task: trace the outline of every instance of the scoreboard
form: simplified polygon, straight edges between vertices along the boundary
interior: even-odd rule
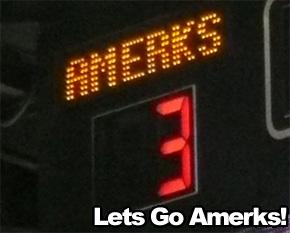
[[[162,205],[189,214],[194,205],[201,206],[208,209],[245,210],[257,205],[266,208],[276,208],[289,203],[289,130],[286,125],[284,137],[275,138],[267,128],[265,83],[264,22],[266,2],[254,3],[234,3],[226,2],[191,2],[177,10],[173,8],[167,12],[155,18],[122,28],[115,32],[106,32],[100,36],[97,28],[94,36],[89,36],[80,44],[76,43],[59,49],[54,57],[54,102],[58,109],[57,120],[54,127],[54,143],[50,146],[49,163],[52,169],[45,179],[54,177],[57,190],[48,195],[58,204],[46,206],[53,212],[69,203],[69,210],[55,221],[68,221],[65,229],[84,229],[84,225],[95,232],[107,229],[92,226],[92,207],[101,206],[104,216],[111,211],[121,211],[128,207],[138,210],[148,211],[155,206]],[[288,75],[285,68],[280,65],[281,74],[277,79],[284,79]],[[285,30],[285,26],[275,26],[277,31]],[[273,3],[273,9],[279,12],[280,6]],[[79,224],[78,216],[70,217],[77,212],[83,222]],[[285,101],[289,101],[279,97],[273,92],[272,97]],[[156,231],[154,227],[149,225],[144,229]],[[190,230],[203,231],[201,226]],[[277,47],[275,37],[270,43]],[[287,92],[285,85],[279,92]],[[47,183],[46,194],[51,189]],[[151,5],[143,3],[145,8]],[[184,226],[181,230],[189,230]],[[272,71],[272,77],[277,73]]]
[[[257,206],[267,210],[289,206],[289,140],[290,134],[289,109],[289,1],[257,1],[123,2],[106,3],[102,2],[82,2],[62,3],[63,9],[69,6],[72,12],[56,24],[47,24],[42,31],[39,50],[45,78],[39,91],[40,117],[38,121],[18,126],[31,129],[18,137],[22,138],[17,145],[20,149],[39,153],[40,166],[38,191],[39,225],[42,231],[127,231],[128,228],[106,228],[93,226],[93,207],[100,206],[104,216],[111,211],[121,211],[127,208],[149,212],[154,206],[165,206],[172,210],[178,210],[189,216],[193,206],[199,206],[211,210],[245,211]],[[157,228],[149,224],[142,228],[132,228],[133,231],[208,231],[208,228],[183,226],[179,229],[173,227]],[[238,231],[238,228],[211,227],[212,231]],[[38,140],[37,149],[28,147]]]
[[[165,203],[197,193],[197,160],[196,109],[195,84],[186,87],[182,84],[168,93],[164,93],[131,103],[91,117],[92,138],[93,182],[93,199],[103,207],[107,205],[113,208],[132,205],[136,207],[147,208],[155,204]],[[124,91],[130,92],[132,88],[131,83],[139,81],[137,85],[141,86],[147,77],[152,83],[157,76],[164,75],[163,80],[174,68],[182,70],[185,63],[205,62],[209,59],[214,60],[222,45],[222,18],[212,10],[206,10],[198,16],[187,19],[174,24],[167,24],[167,28],[156,30],[142,35],[134,35],[132,39],[128,39],[116,45],[110,46],[106,49],[107,53],[101,56],[99,52],[90,52],[68,61],[64,78],[65,84],[62,96],[67,105],[72,104],[79,105],[81,101],[101,95],[107,91],[108,95],[124,84]],[[161,162],[165,159],[172,162]],[[166,180],[166,173],[170,178]],[[144,124],[145,128],[138,124]],[[150,125],[150,130],[146,129]]]

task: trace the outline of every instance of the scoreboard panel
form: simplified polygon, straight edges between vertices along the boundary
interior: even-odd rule
[[[204,3],[192,2],[177,11],[173,9],[165,15],[107,35],[90,39],[74,46],[66,46],[59,50],[54,60],[56,82],[53,84],[56,95],[54,100],[58,110],[55,132],[56,137],[50,153],[55,155],[51,161],[52,167],[62,167],[52,177],[61,177],[61,183],[55,182],[59,190],[55,194],[60,203],[56,206],[71,204],[58,224],[68,223],[67,229],[72,229],[69,225],[83,230],[85,225],[94,231],[113,230],[112,228],[92,227],[92,212],[86,212],[96,206],[102,207],[103,215],[111,211],[121,211],[127,207],[148,212],[155,205],[165,205],[171,209],[179,210],[189,216],[193,206],[202,206],[209,209],[246,210],[257,205],[266,208],[276,208],[289,203],[289,149],[287,139],[280,141],[273,140],[267,129],[265,118],[264,60],[263,39],[263,19],[264,3],[233,3],[226,1],[217,3],[209,2]],[[71,213],[77,212],[82,216],[89,216],[83,224],[78,224],[75,215],[71,221]],[[188,228],[184,226],[180,230],[205,231],[203,227]],[[213,231],[232,231],[233,229],[214,228]],[[157,231],[149,223],[145,230]],[[60,193],[74,190],[65,195],[66,202]],[[53,213],[59,207],[49,207]],[[168,227],[169,231],[177,229]]]
[[[276,38],[287,34],[288,1],[270,1],[250,1],[122,2],[62,2],[53,10],[66,12],[59,20],[42,27],[39,49],[42,77],[37,93],[39,112],[37,121],[25,120],[6,131],[6,145],[28,154],[37,154],[39,159],[38,209],[40,231],[51,232],[73,232],[129,231],[126,227],[114,228],[93,226],[93,207],[100,206],[104,215],[113,210],[121,212],[128,207],[148,213],[153,206],[162,205],[190,216],[193,206],[201,206],[207,210],[245,211],[257,206],[267,210],[289,206],[289,99],[289,63],[286,55],[290,53],[285,42]],[[220,231],[239,231],[239,228],[189,226],[158,228],[148,224],[143,228],[129,228],[133,231]]]

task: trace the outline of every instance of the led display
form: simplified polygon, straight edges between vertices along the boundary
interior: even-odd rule
[[[212,56],[220,51],[223,39],[220,30],[220,26],[222,22],[222,16],[217,13],[214,12],[210,13],[205,13],[191,19],[172,24],[159,30],[152,31],[142,35],[138,35],[125,41],[120,42],[108,47],[105,51],[101,53],[97,51],[85,54],[78,58],[70,58],[66,67],[66,75],[64,79],[65,85],[64,96],[67,101],[72,101],[82,97],[98,93],[107,88],[112,88],[137,79],[167,70],[171,69],[184,63],[200,60],[204,57]]]
[[[92,121],[93,137],[93,157],[94,161],[93,166],[94,196],[96,203],[107,209],[114,208],[121,208],[127,206],[133,206],[137,208],[142,208],[164,202],[170,201],[190,195],[192,195],[197,192],[197,154],[196,150],[195,97],[193,86],[192,88],[167,94],[163,96],[144,101],[135,105],[113,110],[113,111],[93,117]],[[151,127],[142,127],[139,122],[147,122]],[[132,119],[129,123],[128,118]]]

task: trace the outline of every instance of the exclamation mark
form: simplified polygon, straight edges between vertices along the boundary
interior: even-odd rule
[[[287,207],[281,207],[281,225],[287,226],[287,218],[286,220],[287,216]]]

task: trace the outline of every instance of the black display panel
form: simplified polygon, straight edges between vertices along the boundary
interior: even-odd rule
[[[93,178],[95,203],[107,210],[112,209],[121,209],[129,206],[133,208],[146,209],[158,204],[163,204],[185,198],[196,194],[198,187],[197,171],[196,120],[195,86],[181,91],[177,91],[127,106],[97,116],[92,118],[93,172]]]

